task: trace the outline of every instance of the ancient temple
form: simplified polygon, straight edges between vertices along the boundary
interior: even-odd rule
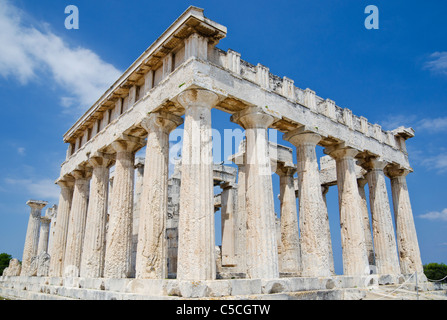
[[[49,229],[50,217],[42,218],[40,212],[47,202],[29,201],[31,210],[20,277],[7,276],[3,281],[25,281],[22,277],[39,276],[46,278],[49,293],[54,287],[95,289],[101,299],[113,294],[197,297],[280,292],[295,292],[308,288],[323,289],[364,287],[385,283],[396,283],[415,273],[423,277],[422,264],[405,175],[412,173],[405,142],[414,136],[414,129],[401,127],[389,132],[329,100],[319,97],[313,90],[296,87],[292,79],[271,74],[268,67],[243,61],[239,52],[218,50],[217,43],[228,34],[226,27],[205,17],[202,8],[190,7],[152,44],[63,136],[68,151],[57,181],[61,191],[53,226]],[[231,120],[245,130],[245,139],[231,159],[236,166],[213,164],[211,108],[231,114]],[[337,185],[343,256],[343,275],[335,276],[328,213],[324,195],[332,185]],[[173,175],[169,176],[169,133],[180,125],[184,126],[182,156]],[[272,173],[280,176],[280,218],[275,215],[272,184]],[[268,142],[267,129],[277,129],[295,149]],[[215,249],[215,208],[221,209],[222,245]],[[48,262],[37,263],[43,271],[38,275],[31,266],[39,251],[46,252]],[[326,156],[317,159],[316,146],[323,146]],[[136,160],[136,152],[145,147],[146,156]],[[390,179],[392,206],[389,201],[386,179]],[[191,289],[193,283],[201,283],[200,292]],[[120,283],[121,287],[113,292],[111,283]],[[215,195],[213,187],[221,186],[221,194]],[[369,211],[365,192],[369,192]],[[114,166],[113,179],[109,169]]]

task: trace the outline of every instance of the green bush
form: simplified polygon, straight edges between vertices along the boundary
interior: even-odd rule
[[[9,266],[9,262],[12,258],[12,256],[6,253],[1,253],[0,256],[0,275],[2,275],[5,268]]]
[[[447,276],[447,265],[443,263],[430,263],[423,266],[424,270],[424,273],[428,279],[433,280],[438,280],[442,279]],[[447,279],[445,279],[441,282],[446,283],[447,283]]]

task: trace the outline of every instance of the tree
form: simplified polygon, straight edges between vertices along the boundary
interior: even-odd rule
[[[5,268],[9,266],[9,262],[12,258],[12,256],[6,253],[1,253],[0,256],[0,275],[2,275]]]
[[[439,280],[445,278],[447,275],[447,265],[443,263],[430,263],[423,266],[424,270],[424,273],[428,279],[433,280]],[[447,278],[442,281],[443,283],[447,283]]]

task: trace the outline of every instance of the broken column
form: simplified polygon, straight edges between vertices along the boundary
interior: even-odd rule
[[[39,234],[40,229],[41,213],[42,208],[46,206],[48,202],[44,201],[30,200],[25,203],[32,208],[29,217],[23,253],[21,275],[28,276],[30,272],[31,264],[33,258],[37,256],[38,252]]]

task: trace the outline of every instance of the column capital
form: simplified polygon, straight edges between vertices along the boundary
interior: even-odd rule
[[[49,225],[51,222],[51,218],[46,216],[43,216],[39,219],[41,219],[41,223],[45,225]]]
[[[165,131],[165,132],[169,133],[176,128],[182,124],[183,124],[183,119],[179,116],[163,111],[157,111],[159,112],[150,113],[147,117],[142,120],[141,124],[144,129],[148,132],[159,130]]]
[[[225,182],[220,185],[220,186],[222,189],[223,190],[228,189],[237,188],[237,184],[234,182]]]
[[[206,89],[192,88],[182,92],[178,95],[177,100],[185,109],[191,107],[202,107],[211,109],[215,106],[218,101],[218,95]]]
[[[66,176],[58,178],[55,182],[59,187],[64,188],[72,188],[74,185],[74,180],[72,176],[70,175],[66,175]]]
[[[316,146],[320,141],[322,137],[317,133],[310,131],[306,130],[304,126],[291,131],[290,131],[285,134],[284,133],[283,139],[290,142],[291,143],[296,146],[306,144]]]
[[[113,142],[112,142],[111,146],[117,153],[120,152],[132,152],[137,150],[144,146],[144,142],[141,138],[126,135],[122,134],[118,139]]]
[[[361,178],[357,179],[357,183],[360,188],[364,188],[367,183],[367,179],[363,177],[364,178]]]
[[[360,151],[351,147],[347,147],[343,146],[345,144],[339,144],[337,145],[328,147],[324,149],[324,153],[330,156],[334,159],[336,160],[348,158],[354,158],[359,152]]]
[[[48,203],[47,201],[35,200],[29,200],[25,203],[33,209],[35,209],[40,210],[45,207]]]
[[[91,170],[87,169],[89,168],[81,167],[83,168],[77,168],[71,172],[71,174],[75,179],[77,181],[84,180],[88,181],[91,177]]]
[[[378,158],[373,158],[359,160],[358,163],[361,167],[369,172],[369,171],[378,170],[383,171],[384,169],[388,164],[388,162],[381,160]]]
[[[113,162],[114,161],[114,157],[113,155],[100,152],[96,152],[92,155],[90,155],[88,162],[93,168],[98,167],[106,167],[110,166]]]
[[[276,173],[280,176],[293,176],[297,171],[297,166],[292,163],[287,163],[289,162],[284,163],[278,162]]]
[[[401,177],[405,177],[412,171],[411,169],[403,168],[399,166],[395,165],[389,165],[391,166],[387,166],[384,171],[385,175],[390,178]]]
[[[266,129],[275,122],[276,118],[268,114],[259,107],[254,106],[250,106],[243,110],[236,113],[231,116],[231,121],[240,125],[245,129],[259,128]]]

